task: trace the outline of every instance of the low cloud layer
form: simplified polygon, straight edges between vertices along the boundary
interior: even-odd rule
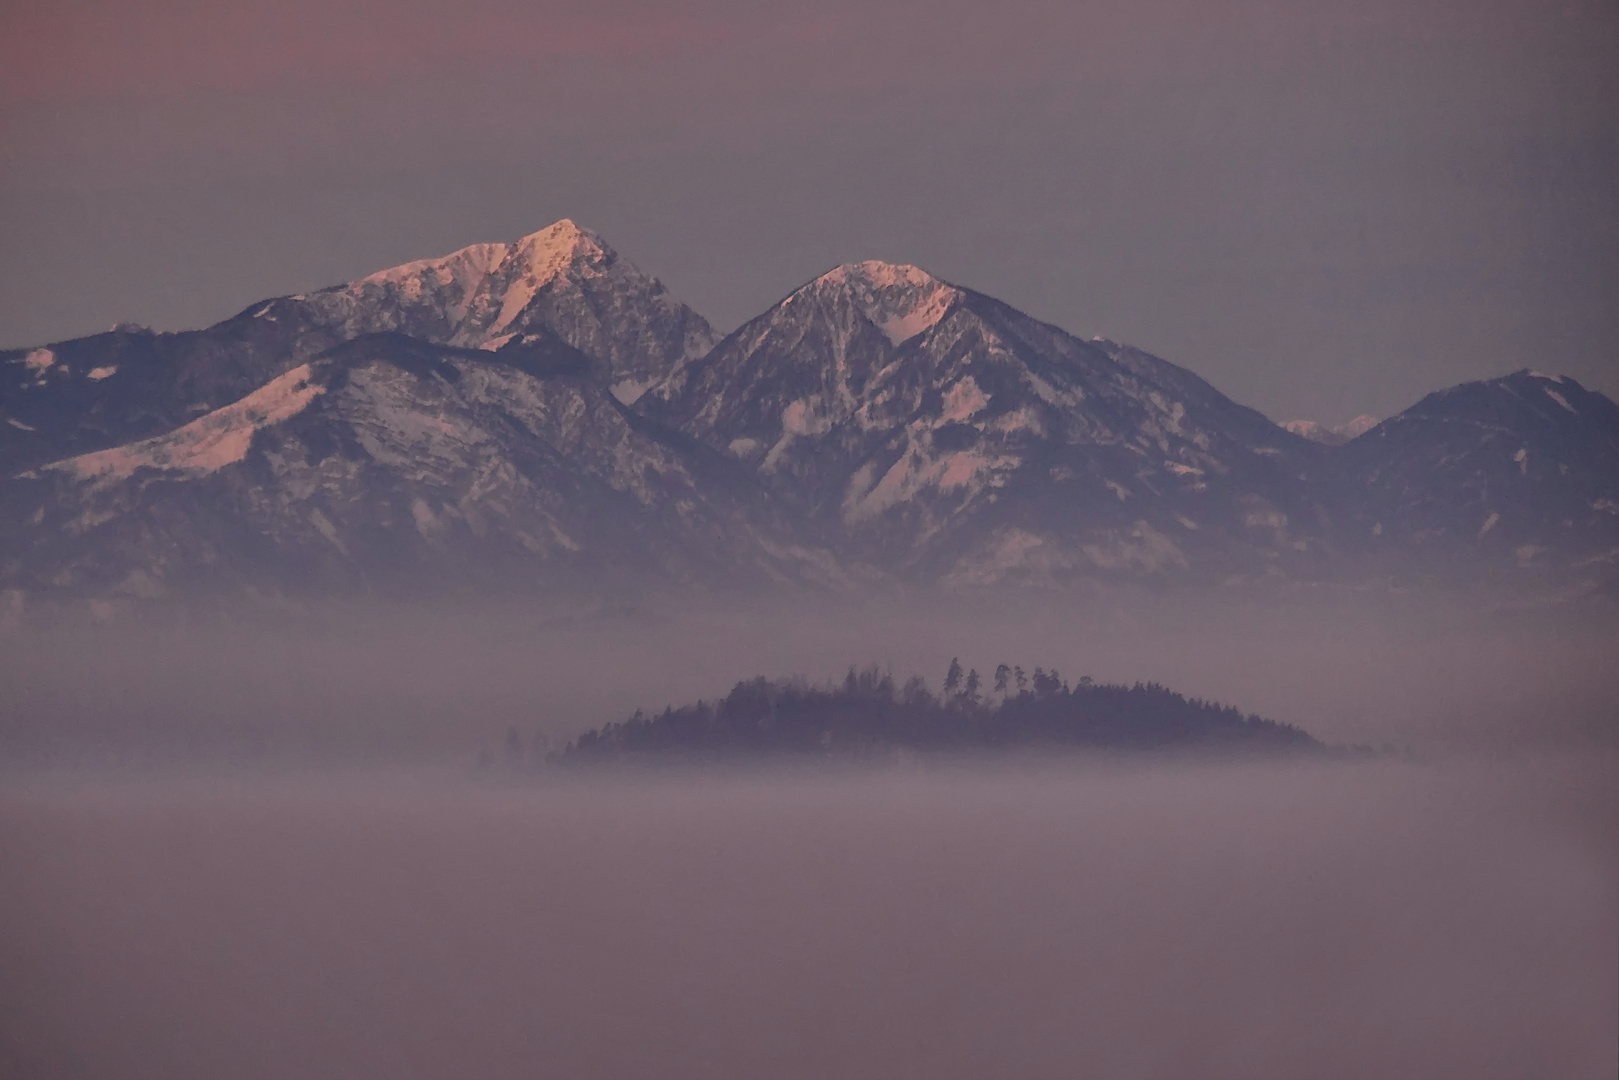
[[[585,783],[509,788],[417,775],[121,782],[37,781],[0,792],[0,850],[10,883],[0,917],[0,1051],[28,1076],[382,1076],[946,1077],[1095,1075],[1245,1077],[1612,1075],[1615,999],[1616,824],[1611,762],[1541,762],[1532,765],[1431,767],[1400,764],[1139,770],[1044,770]]]
[[[1201,594],[1109,593],[967,599],[886,597],[863,602],[781,597],[733,607],[649,603],[633,610],[562,613],[523,606],[341,608],[282,617],[114,610],[110,622],[62,624],[25,610],[1,634],[0,759],[26,767],[92,761],[218,761],[467,763],[515,727],[525,739],[562,740],[635,711],[721,696],[737,681],[759,675],[839,679],[851,664],[875,663],[938,684],[952,656],[986,674],[1002,661],[1110,682],[1150,681],[1304,728],[1329,743],[1391,743],[1425,754],[1514,753],[1523,748],[1619,745],[1619,677],[1610,660],[1619,648],[1619,625],[1605,609],[1518,607],[1474,597],[1431,598],[1309,590],[1267,599],[1215,590]]]

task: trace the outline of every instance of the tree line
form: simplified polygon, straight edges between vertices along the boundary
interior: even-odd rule
[[[898,684],[891,673],[875,667],[851,668],[840,683],[813,684],[802,678],[754,678],[738,682],[725,697],[633,716],[583,734],[549,757],[558,764],[615,761],[805,756],[869,758],[900,750],[952,752],[1053,748],[1109,750],[1318,751],[1325,747],[1302,729],[1242,712],[1231,706],[1186,697],[1156,683],[1100,684],[1086,676],[1071,684],[1055,670],[998,664],[988,681],[953,658],[937,694],[918,676]]]

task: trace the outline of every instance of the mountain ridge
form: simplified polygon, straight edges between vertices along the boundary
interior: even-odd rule
[[[6,576],[83,591],[162,595],[193,580],[295,594],[303,584],[327,592],[374,591],[434,594],[472,581],[520,593],[534,587],[570,590],[583,583],[790,582],[802,572],[815,577],[814,555],[796,551],[750,488],[726,476],[727,462],[702,455],[634,416],[591,376],[589,359],[558,340],[478,350],[436,345],[393,332],[354,338],[279,376],[253,395],[157,439],[71,458],[21,474],[4,489]]]
[[[982,581],[1041,570],[1023,556],[1039,550],[1047,569],[1187,567],[1177,539],[1203,526],[1186,515],[1192,504],[1170,507],[1155,486],[1205,491],[1229,470],[1210,451],[1242,456],[1253,481],[1241,492],[1274,534],[1277,500],[1290,503],[1276,458],[1312,456],[1314,448],[1175,365],[1111,343],[1086,342],[984,295],[907,267],[869,261],[840,267],[813,280],[723,339],[709,354],[682,364],[638,404],[645,412],[753,465],[765,483],[820,524],[817,539],[831,543],[840,537],[869,559],[891,558],[895,546],[929,570]],[[978,522],[986,506],[1004,501],[1026,508],[1044,501],[1064,520],[1024,520],[985,530]],[[1078,528],[1090,529],[1060,547],[1046,538]],[[1092,511],[1090,523],[1068,519],[1082,502]],[[862,542],[878,525],[884,533],[871,544]],[[1188,415],[1208,422],[1188,430]],[[1308,510],[1288,505],[1295,519]]]
[[[565,219],[510,243],[472,245],[445,256],[409,262],[323,289],[262,300],[207,328],[169,333],[127,328],[32,348],[0,350],[0,372],[16,365],[27,377],[0,380],[0,470],[11,473],[42,463],[63,447],[83,453],[157,435],[247,395],[271,379],[346,340],[372,333],[398,331],[436,344],[493,349],[525,334],[551,332],[589,357],[595,374],[621,398],[632,398],[689,352],[706,350],[714,334],[703,317],[673,298],[659,280],[642,273],[593,233]]]
[[[659,582],[700,589],[750,582],[832,587],[883,581],[949,588],[1060,587],[1095,578],[1173,581],[1472,579],[1507,573],[1541,584],[1613,580],[1619,537],[1619,405],[1577,383],[1525,371],[1438,391],[1341,445],[1278,425],[1184,368],[1119,342],[1078,336],[912,265],[868,260],[832,267],[724,337],[591,232],[566,219],[512,242],[474,245],[320,290],[265,300],[212,327],[169,335],[128,328],[33,349],[0,351],[0,587],[69,594],[133,586],[136,593],[184,590],[188,575],[221,589],[264,578],[276,589],[378,587],[438,565],[446,580],[562,582],[584,590]]]

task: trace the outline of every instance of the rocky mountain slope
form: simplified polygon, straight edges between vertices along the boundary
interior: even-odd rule
[[[591,359],[549,334],[525,336],[492,351],[438,346],[398,334],[359,337],[289,369],[247,396],[160,436],[60,460],[25,472],[3,488],[5,577],[26,587],[145,596],[248,587],[270,593],[373,591],[436,595],[461,588],[546,593],[721,581],[757,585],[815,573],[772,525],[768,509],[732,464],[640,421],[591,376]]]
[[[1571,379],[1524,370],[1498,379],[1468,383],[1434,393],[1331,454],[1323,483],[1348,532],[1387,574],[1413,571],[1460,579],[1488,572],[1519,577],[1559,578],[1570,575],[1612,579],[1619,554],[1619,404]]]
[[[1120,343],[1079,338],[914,267],[864,261],[832,269],[717,342],[708,324],[589,231],[564,221],[508,244],[481,244],[312,293],[267,300],[207,330],[161,335],[134,328],[0,355],[0,589],[64,596],[272,593],[579,592],[907,583],[928,588],[1049,587],[1096,577],[1159,581],[1509,580],[1562,589],[1619,580],[1619,405],[1570,381],[1527,372],[1443,391],[1348,441],[1288,430],[1224,396],[1190,371]]]
[[[343,338],[394,330],[422,340],[468,348],[495,349],[526,333],[548,329],[590,358],[592,373],[622,400],[631,401],[680,362],[708,352],[715,336],[704,318],[671,297],[659,280],[646,276],[615,253],[597,234],[566,219],[509,244],[475,244],[444,257],[403,264],[345,285],[283,301],[267,314],[276,315],[281,304],[298,305],[297,319],[312,308],[321,327],[336,328]]]
[[[1227,574],[1307,567],[1327,551],[1323,517],[1301,481],[1320,449],[1223,396],[1186,370],[1117,343],[1080,340],[981,294],[937,280],[916,267],[869,262],[842,266],[809,283],[726,338],[707,356],[686,361],[641,401],[641,410],[746,464],[777,496],[807,518],[818,541],[906,573],[964,583],[1058,579],[1101,572]]]
[[[128,328],[38,348],[0,351],[0,472],[9,475],[49,460],[161,434],[240,398],[343,341],[377,332],[400,332],[424,342],[490,350],[530,333],[548,330],[589,357],[593,376],[628,401],[679,363],[710,348],[714,335],[703,318],[671,296],[661,283],[631,266],[592,232],[565,220],[509,244],[478,244],[440,258],[409,263],[317,292],[265,300],[210,328],[171,334]]]

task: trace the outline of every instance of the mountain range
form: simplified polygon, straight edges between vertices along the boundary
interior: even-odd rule
[[[1061,587],[1090,580],[1522,583],[1555,590],[1613,589],[1619,552],[1619,405],[1569,379],[1527,371],[1437,392],[1382,423],[1280,426],[1172,363],[1115,341],[1083,339],[915,267],[870,261],[834,267],[724,337],[591,231],[564,220],[512,243],[480,244],[311,293],[267,299],[208,329],[157,334],[135,326],[0,356],[0,588],[25,597],[511,593],[600,595],[661,590]]]

